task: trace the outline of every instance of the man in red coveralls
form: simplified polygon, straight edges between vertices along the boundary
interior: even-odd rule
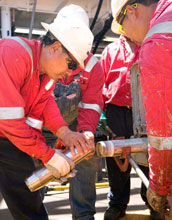
[[[66,82],[63,79],[63,83],[68,85],[73,81],[77,82],[80,86],[81,93],[81,97],[80,101],[78,105],[78,114],[77,118],[71,125],[73,130],[77,129],[76,130],[86,135],[91,135],[94,144],[94,135],[96,131],[97,126],[103,107],[103,103],[102,90],[104,82],[104,75],[99,61],[94,55],[90,53],[85,61],[85,70],[79,68],[75,71],[69,76]],[[95,179],[96,181],[96,161],[94,155],[93,157],[83,161],[75,166],[77,171],[75,178],[70,178],[70,185],[69,196],[73,220],[78,220],[82,219],[87,220],[94,220],[94,215],[96,212],[95,206],[96,198]],[[79,72],[80,78],[76,79]]]
[[[130,77],[130,69],[133,63],[137,62],[140,47],[136,45],[123,35],[121,35],[118,40],[108,45],[104,50],[101,57],[101,63],[104,71],[105,77],[105,82],[103,90],[104,99],[105,103],[105,111],[107,119],[107,124],[114,133],[117,138],[123,137],[124,138],[130,138],[133,134],[133,126],[131,100]],[[110,190],[108,194],[109,201],[109,205],[106,211],[104,216],[104,220],[115,220],[125,215],[125,211],[129,202],[130,194],[130,175],[131,167],[130,164],[126,172],[121,172],[121,171],[113,158],[107,156],[106,160]],[[141,191],[140,193],[143,200],[150,209],[150,220],[164,220],[164,216],[159,213],[155,211],[148,205],[146,195],[146,188],[142,182]],[[140,166],[145,175],[148,177],[149,167]]]
[[[121,35],[118,40],[108,45],[104,50],[101,56],[101,61],[102,67],[104,71],[105,77],[105,83],[103,89],[103,93],[105,105],[105,112],[107,120],[107,124],[112,131],[117,137],[130,138],[133,134],[132,110],[131,105],[130,77],[130,68],[134,62],[136,62],[138,55],[138,51],[139,47],[137,46],[129,40],[122,35]],[[127,206],[129,202],[130,192],[130,174],[131,168],[130,164],[125,172],[122,172],[112,157],[107,157],[106,160],[110,190],[108,194],[109,204],[104,216],[104,220],[116,220],[124,216]]]
[[[54,82],[69,75],[79,66],[84,67],[84,61],[87,57],[91,49],[93,40],[93,36],[84,20],[88,20],[86,12],[79,6],[71,5],[64,13],[63,9],[59,12],[53,23],[49,24],[42,23],[43,27],[49,32],[43,38],[41,42],[17,37],[0,40],[0,67],[1,74],[0,97],[0,188],[9,209],[14,219],[19,220],[41,220],[48,219],[47,212],[43,204],[39,191],[31,193],[25,184],[25,178],[29,176],[35,168],[31,157],[40,159],[44,164],[53,174],[57,178],[64,176],[70,172],[74,166],[73,161],[63,155],[60,150],[55,150],[45,144],[45,140],[41,133],[42,125],[46,126],[57,136],[62,140],[64,144],[70,148],[72,153],[74,153],[74,147],[76,147],[80,155],[88,152],[88,148],[94,148],[94,145],[90,137],[83,134],[71,131],[62,117],[52,95],[51,95],[54,88]]]
[[[94,146],[94,134],[96,131],[97,126],[103,107],[103,101],[102,90],[104,82],[104,75],[101,66],[100,62],[92,53],[88,53],[88,54],[84,61],[84,69],[80,67],[73,71],[71,75],[57,82],[55,86],[54,93],[55,99],[58,105],[62,115],[67,122],[72,130],[76,130],[86,136],[89,136],[89,140]],[[75,178],[70,178],[70,185],[69,196],[71,208],[72,216],[72,220],[93,220],[96,211],[95,207],[96,195],[95,183],[96,177],[96,161],[94,155],[91,159],[90,157],[76,165],[77,172]],[[57,138],[50,132],[44,129],[43,134],[49,144],[52,146],[55,144]],[[85,20],[89,28],[89,21],[88,16]],[[63,8],[63,14],[66,9],[67,11],[68,6]],[[60,144],[57,142],[56,146]]]
[[[58,105],[62,115],[69,125],[72,130],[76,130],[86,135],[90,135],[90,141],[92,141],[94,145],[94,134],[96,130],[97,126],[103,107],[103,101],[102,90],[104,82],[104,75],[101,66],[100,61],[92,54],[90,52],[88,56],[85,60],[85,66],[84,70],[79,67],[75,70],[72,73],[69,77],[57,82],[55,87],[54,92],[55,99]],[[71,208],[72,216],[72,220],[78,220],[82,219],[87,220],[93,220],[96,212],[95,206],[96,198],[95,179],[96,181],[96,161],[94,156],[91,158],[90,156],[85,160],[76,165],[77,172],[75,178],[70,178],[70,185],[69,196]],[[63,144],[58,141],[56,142],[57,137],[45,128],[44,127],[43,134],[46,139],[47,143],[52,146],[56,143],[56,146],[61,147],[58,145]]]
[[[150,205],[157,211],[165,215],[169,215],[169,205],[166,197],[172,193],[170,187],[172,183],[172,126],[171,128],[172,120],[171,116],[172,112],[171,96],[172,92],[172,69],[171,65],[172,53],[172,0],[137,0],[139,1],[121,0],[118,1],[112,0],[112,10],[114,18],[112,25],[112,30],[117,33],[123,33],[134,42],[141,46],[139,54],[139,65],[141,77],[142,94],[144,101],[146,113],[147,132],[149,143],[149,162],[150,166],[149,183],[149,187],[147,191],[147,198]]]

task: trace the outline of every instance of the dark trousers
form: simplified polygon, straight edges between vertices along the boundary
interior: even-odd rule
[[[77,219],[78,220],[83,220],[92,219],[96,211],[95,209],[96,193],[95,185],[96,173],[96,163],[94,155],[92,158],[88,160],[84,160],[78,164],[76,166],[77,173],[75,177],[69,179],[70,184],[69,195],[69,199],[71,207],[72,217],[73,220]],[[47,146],[48,145],[52,146],[55,144],[57,137],[52,137],[54,136],[50,133],[44,131],[43,134],[46,139]],[[75,120],[70,126],[70,130],[76,131],[77,124],[77,120]]]
[[[115,161],[112,157],[107,157],[106,159],[108,175],[110,190],[109,195],[108,193],[109,203],[109,207],[118,206],[121,208],[126,209],[129,202],[130,192],[130,174],[131,168],[130,164],[126,172],[122,172],[117,165]],[[120,137],[123,136],[128,139],[133,133],[133,132],[132,109],[130,108],[117,106],[112,104],[108,104],[106,110],[107,124],[116,135]],[[143,200],[147,203],[146,196],[146,188],[143,183],[141,189],[141,195]],[[147,177],[149,171],[148,167],[143,167],[143,171]]]
[[[35,169],[35,167],[32,158],[28,155],[21,151],[16,147],[7,139],[0,138],[0,188],[1,192],[10,211],[12,215],[15,220],[48,220],[47,212],[42,202],[41,196],[39,191],[34,192],[30,192],[26,185],[24,181]]]

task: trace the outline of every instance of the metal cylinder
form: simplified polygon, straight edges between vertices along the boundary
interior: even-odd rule
[[[55,179],[51,172],[45,167],[41,167],[35,171],[27,178],[26,178],[25,182],[27,186],[30,190],[32,192],[38,190],[46,185],[50,182],[55,180],[57,181],[59,180]],[[85,158],[93,153],[93,150],[91,150],[87,153],[81,156],[79,156],[76,149],[75,148],[76,155],[73,156],[70,151],[68,151],[64,152],[64,154],[75,162],[75,164],[77,164],[81,161],[85,159]]]
[[[108,157],[121,156],[126,148],[127,148],[130,150],[131,154],[141,153],[143,152],[147,152],[148,150],[148,139],[146,138],[136,138],[132,139],[127,139],[117,140],[105,141],[101,141],[96,144],[96,151],[98,155],[98,156],[103,157]]]

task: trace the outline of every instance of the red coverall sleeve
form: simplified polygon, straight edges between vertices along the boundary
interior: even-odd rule
[[[0,70],[1,74],[0,87],[0,107],[25,107],[25,102],[21,94],[20,95],[20,90],[24,83],[27,78],[30,77],[30,69],[31,61],[29,56],[27,52],[23,48],[23,53],[19,54],[16,53],[13,47],[6,47],[0,46]],[[55,152],[50,148],[48,149],[41,135],[31,127],[25,123],[26,119],[25,117],[17,119],[0,119],[0,130],[17,148],[33,157],[40,159],[44,155],[46,156],[41,160],[46,163],[52,156]]]
[[[172,135],[172,71],[172,67],[171,63],[172,57],[172,43],[171,39],[154,37],[154,41],[148,40],[145,42],[141,49],[139,59],[139,63],[141,76],[141,80],[142,92],[145,106],[146,114],[147,131],[149,139],[149,154],[150,178],[150,187],[160,195],[165,195],[170,194],[170,186],[172,183],[172,143],[170,143]],[[152,139],[152,137],[156,139],[160,137],[163,140],[168,140],[168,145],[161,145],[161,143],[150,142]]]
[[[53,133],[54,134],[56,134],[57,130],[61,127],[67,125],[67,123],[66,123],[61,115],[60,111],[56,103],[53,95],[52,94],[49,98],[49,99],[43,113],[44,119],[44,123],[45,127],[49,128]]]
[[[109,46],[107,46],[103,51],[101,57],[101,59],[100,60],[104,75],[105,75],[105,84],[106,82],[106,78],[110,68],[111,62],[111,57],[109,53]]]
[[[96,104],[100,106],[101,109],[103,109],[103,101],[102,90],[104,82],[104,75],[99,61],[98,61],[89,74],[90,74],[88,85],[86,89],[84,90],[82,90],[82,86],[81,84],[82,97],[81,101],[84,103],[92,104]],[[96,130],[100,115],[97,111],[90,109],[78,108],[79,110],[79,114],[77,118],[78,123],[77,130],[78,131],[85,130],[90,131],[94,134]]]
[[[106,95],[108,88],[108,84],[106,82],[108,81],[106,81],[108,73],[110,68],[111,62],[111,58],[109,54],[109,48],[108,46],[103,50],[100,61],[102,69],[103,69],[104,77],[105,79],[103,87],[103,91],[102,91],[104,102],[104,107],[102,108],[105,108],[105,103],[107,98]]]

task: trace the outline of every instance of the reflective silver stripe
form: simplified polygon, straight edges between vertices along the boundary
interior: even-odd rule
[[[154,148],[158,149],[159,150],[172,150],[172,137],[158,137],[149,135],[148,137],[148,141],[150,145]]]
[[[145,38],[144,37],[144,41],[149,37],[152,35],[156,33],[172,33],[172,22],[164,22],[160,23],[152,27],[148,32]]]
[[[86,109],[91,109],[97,111],[101,116],[102,110],[99,105],[95,104],[89,104],[81,102],[78,104],[78,107]]]
[[[87,64],[86,65],[85,69],[83,69],[87,72],[90,72],[95,65],[98,61],[98,59],[93,55],[89,60]]]
[[[42,129],[43,123],[43,121],[39,120],[29,117],[27,117],[26,122],[28,125],[34,128],[38,129]]]
[[[45,89],[48,91],[51,87],[53,85],[54,81],[53,79],[49,79],[51,80],[46,84]]]
[[[9,39],[15,40],[16,41],[26,49],[29,54],[31,59],[32,65],[31,76],[33,72],[33,54],[31,49],[29,45],[24,41],[20,38],[18,37],[10,37]]]
[[[24,116],[24,108],[22,107],[0,107],[0,119],[16,119],[23,118]]]

